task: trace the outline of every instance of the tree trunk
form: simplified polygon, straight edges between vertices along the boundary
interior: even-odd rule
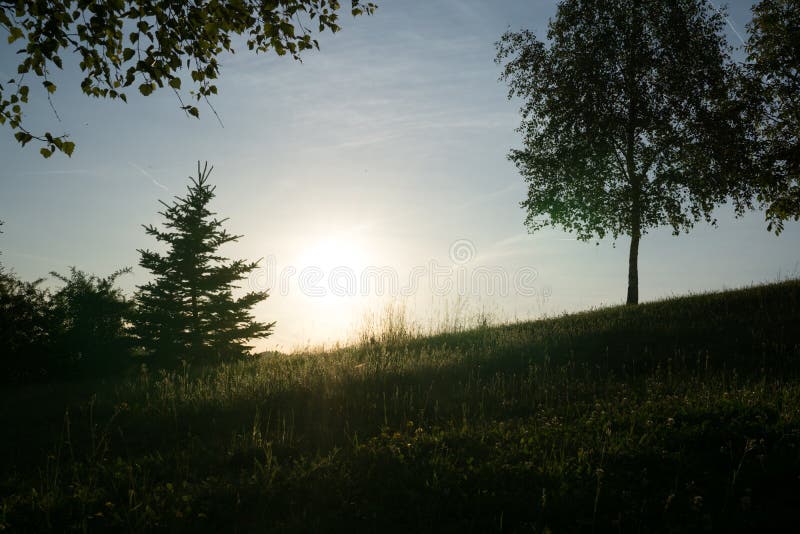
[[[639,245],[641,237],[642,217],[641,198],[642,194],[641,189],[642,187],[640,175],[636,172],[632,157],[629,157],[629,169],[632,177],[631,190],[631,194],[630,233],[631,239],[629,255],[628,278],[627,305],[638,305],[638,261]]]
[[[191,298],[192,329],[191,338],[191,342],[192,358],[199,358],[200,354],[201,342],[200,319],[199,315],[198,296],[193,288]]]
[[[629,257],[628,278],[627,305],[634,305],[638,304],[638,261],[639,245],[641,237],[642,217],[641,196],[642,198],[642,180],[636,169],[633,154],[633,140],[629,142],[629,148],[627,156],[627,167],[631,182],[630,234],[631,238]]]
[[[628,275],[627,305],[634,305],[638,304],[638,256],[640,237],[640,232],[637,228],[632,234],[631,239],[629,258]]]
[[[629,259],[627,305],[638,305],[638,260],[639,244],[641,236],[642,218],[643,182],[645,178],[636,167],[636,148],[637,138],[636,129],[638,122],[638,104],[640,96],[638,82],[641,76],[638,70],[641,64],[638,57],[642,28],[639,12],[640,2],[635,0],[632,7],[632,18],[630,32],[625,44],[628,54],[625,76],[625,80],[629,102],[625,145],[626,173],[631,186],[630,195],[630,233],[631,239]]]

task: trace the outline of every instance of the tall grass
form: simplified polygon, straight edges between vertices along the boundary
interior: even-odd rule
[[[742,530],[789,526],[800,498],[800,329],[800,282],[793,281],[736,291],[672,299],[634,307],[617,307],[526,323],[490,327],[485,320],[453,322],[432,332],[412,323],[400,304],[369,320],[355,343],[323,352],[307,350],[207,368],[165,372],[143,368],[122,380],[55,385],[4,392],[2,422],[10,439],[2,440],[2,526],[17,531],[119,530],[124,531],[373,531],[377,530],[498,531]]]

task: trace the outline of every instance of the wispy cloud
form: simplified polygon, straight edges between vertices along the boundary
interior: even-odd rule
[[[482,20],[485,14],[483,11],[484,5],[467,2],[463,0],[444,0],[444,4],[448,5],[448,9],[458,13],[461,16],[469,21],[474,22]]]
[[[407,14],[394,12],[392,18],[400,18],[390,28],[384,27],[384,40],[364,46],[364,35],[354,31],[337,37],[337,47],[346,42],[347,54],[329,53],[329,48],[307,56],[307,62],[301,65],[283,62],[275,58],[238,55],[228,59],[238,86],[255,86],[269,97],[251,104],[279,117],[291,110],[283,120],[284,129],[302,137],[304,148],[314,150],[350,150],[396,143],[400,139],[418,141],[426,134],[436,137],[443,131],[449,140],[496,129],[511,131],[518,123],[518,113],[505,106],[499,111],[488,106],[485,97],[478,97],[478,88],[496,89],[497,98],[505,105],[505,90],[497,82],[497,69],[491,60],[494,52],[492,46],[469,35],[444,35],[432,24],[421,26],[408,24]],[[461,6],[461,2],[452,1],[447,11],[457,8],[456,17],[479,21],[485,8],[479,2]],[[441,66],[443,61],[462,64],[461,68],[446,71]],[[442,6],[430,7],[420,3],[418,10],[439,12]],[[249,105],[246,113],[254,112]]]
[[[70,261],[62,258],[58,258],[47,256],[33,254],[11,250],[7,251],[3,251],[11,257],[23,258],[37,261],[46,263],[49,265],[58,264],[65,265],[69,265]]]
[[[522,243],[528,243],[532,238],[531,234],[525,233],[521,233],[502,239],[498,241],[493,244],[493,248],[505,248],[510,247],[517,246]]]
[[[473,207],[477,205],[483,204],[488,202],[495,198],[502,196],[513,191],[521,190],[525,187],[520,183],[512,183],[506,186],[489,193],[483,193],[472,198],[456,207],[456,210],[462,211]]]
[[[151,180],[153,184],[162,189],[166,191],[169,191],[168,187],[161,183],[150,173],[143,168],[132,162],[128,162],[129,165],[140,172],[143,175]]]
[[[19,176],[39,176],[62,175],[98,175],[96,171],[89,169],[53,169],[51,170],[27,171],[19,173]]]
[[[497,241],[489,246],[487,250],[479,252],[477,259],[484,264],[488,262],[496,262],[505,258],[517,256],[529,252],[533,238],[530,234],[524,233],[520,233]]]
[[[485,251],[481,251],[478,257],[480,261],[485,263],[489,261],[499,261],[505,258],[514,257],[522,255],[530,255],[534,242],[577,241],[575,237],[565,237],[561,235],[549,233],[542,234],[519,233],[497,241],[490,245]]]

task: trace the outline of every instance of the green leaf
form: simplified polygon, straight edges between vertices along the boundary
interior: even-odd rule
[[[52,151],[44,147],[40,149],[40,151],[41,155],[45,158],[49,158],[52,154]]]
[[[14,135],[16,140],[23,146],[32,140],[32,135],[28,133],[24,132],[16,132]]]
[[[145,96],[149,96],[154,90],[154,84],[153,84],[144,83],[139,86],[139,91]]]
[[[294,37],[294,27],[292,24],[285,22],[281,22],[279,27],[280,27],[281,32],[289,37]]]
[[[43,86],[47,89],[48,93],[54,93],[56,90],[56,85],[51,82],[47,80],[46,80],[42,82]]]
[[[177,90],[181,88],[181,79],[176,77],[171,79],[170,79],[168,83],[170,87]]]
[[[23,37],[24,35],[21,29],[13,26],[9,29],[8,44],[11,44],[17,40]]]
[[[75,147],[75,145],[73,142],[65,141],[62,145],[61,149],[67,156],[71,157]]]

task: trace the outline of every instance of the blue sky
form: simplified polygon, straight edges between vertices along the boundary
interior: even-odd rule
[[[509,102],[494,59],[494,43],[506,29],[530,28],[542,34],[556,1],[496,1],[437,0],[381,2],[375,16],[345,20],[342,33],[320,37],[321,50],[306,54],[303,64],[279,57],[242,53],[223,57],[219,96],[212,101],[225,127],[203,106],[201,121],[184,117],[173,94],[165,91],[146,98],[130,94],[128,104],[93,100],[80,94],[78,77],[65,71],[53,100],[62,122],[58,122],[41,94],[28,109],[29,127],[69,133],[78,146],[73,157],[40,158],[37,148],[20,149],[7,127],[0,130],[0,220],[6,221],[0,241],[3,264],[29,280],[74,266],[103,275],[125,265],[135,268],[120,284],[129,292],[148,277],[138,265],[137,248],[154,247],[140,225],[158,222],[158,201],[182,193],[199,159],[215,165],[216,211],[230,218],[229,229],[245,236],[225,251],[230,257],[264,258],[265,270],[247,284],[256,287],[271,285],[273,296],[255,309],[260,319],[279,321],[274,336],[258,347],[288,348],[349,338],[370,313],[378,313],[388,300],[399,303],[423,326],[433,326],[457,314],[469,318],[482,310],[500,320],[531,318],[625,301],[628,239],[586,244],[554,229],[528,236],[523,225],[525,185],[505,155],[520,144],[518,102]],[[640,292],[643,300],[769,281],[800,273],[800,224],[789,224],[781,237],[768,234],[760,212],[736,220],[723,206],[716,230],[700,224],[691,234],[675,237],[666,229],[645,236],[640,251]],[[437,291],[424,283],[415,291],[388,292],[382,296],[357,285],[355,295],[321,297],[301,286],[298,273],[315,264],[329,277],[332,267],[347,266],[359,280],[367,266],[392,268],[403,286],[416,269],[449,268],[453,278],[480,268],[512,278],[520,272],[536,271],[524,291]],[[751,2],[729,3],[732,26],[744,32]],[[0,46],[0,74],[5,80],[16,68],[12,49]],[[453,245],[467,247],[469,262],[459,263],[451,258]],[[278,287],[280,273],[288,277],[285,290]]]

